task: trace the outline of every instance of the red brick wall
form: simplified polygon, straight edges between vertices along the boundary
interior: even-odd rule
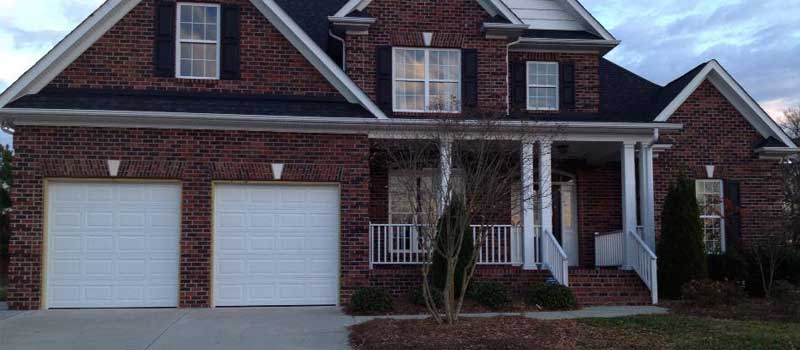
[[[600,89],[599,66],[600,55],[589,53],[564,53],[542,52],[512,52],[510,57],[512,62],[540,61],[566,63],[574,63],[575,71],[575,108],[571,110],[562,110],[559,112],[598,112],[600,103]],[[550,111],[525,111],[530,114],[553,113]]]
[[[595,260],[595,232],[604,233],[614,231],[622,228],[621,209],[622,204],[621,189],[621,171],[619,163],[611,163],[600,166],[592,167],[584,167],[577,170],[578,216],[580,266],[594,266]]]
[[[508,89],[506,57],[508,40],[486,38],[481,29],[490,16],[476,1],[448,0],[413,2],[398,0],[375,0],[364,11],[378,21],[369,28],[369,35],[350,35],[346,36],[347,48],[347,73],[362,89],[374,99],[376,90],[376,50],[378,46],[392,46],[423,47],[422,32],[434,32],[432,47],[445,48],[478,49],[478,110],[505,113]],[[599,56],[594,54],[539,53],[525,52],[512,52],[511,63],[526,60],[539,60],[565,62],[574,62],[576,67],[576,112],[597,112],[599,108]],[[414,116],[403,113],[395,115]]]
[[[204,80],[154,77],[154,5],[157,0],[144,0],[128,14],[54,80],[48,87],[71,88],[157,90],[252,94],[315,96],[341,96],[330,84],[252,4],[250,0],[227,0],[201,1],[205,3],[238,4],[241,8],[241,80]]]
[[[481,25],[491,17],[476,1],[450,0],[425,1],[375,0],[364,10],[372,17],[376,18],[377,22],[371,26],[369,36],[351,35],[346,36],[347,50],[347,73],[369,96],[375,99],[376,85],[376,48],[381,45],[423,47],[422,32],[435,32],[433,47],[456,48],[473,48],[478,50],[478,73],[478,108],[496,111],[505,111],[506,91],[506,73],[505,58],[507,40],[487,40],[481,32]]]
[[[668,121],[683,124],[684,130],[663,135],[660,141],[674,145],[672,149],[659,154],[654,161],[656,212],[657,229],[660,229],[660,215],[670,183],[674,182],[682,172],[692,179],[706,179],[705,165],[712,165],[716,167],[715,178],[739,181],[742,212],[742,235],[745,241],[770,233],[770,224],[774,219],[782,214],[782,188],[778,160],[759,160],[752,148],[762,137],[710,82],[706,81],[698,89],[676,112]]]
[[[257,180],[268,181],[272,179],[268,164],[272,162],[286,163],[284,180],[303,182],[338,182],[341,186],[341,270],[342,301],[347,300],[355,287],[368,284],[368,258],[369,144],[366,136],[223,131],[132,129],[45,127],[18,127],[15,136],[15,185],[12,191],[13,201],[10,274],[8,297],[9,307],[16,309],[39,308],[42,283],[43,215],[43,182],[46,177],[79,177],[108,178],[108,173],[105,163],[107,159],[121,159],[120,178],[159,178],[181,180],[183,187],[183,205],[181,232],[180,307],[208,307],[210,302],[211,240],[211,181],[216,180]]]

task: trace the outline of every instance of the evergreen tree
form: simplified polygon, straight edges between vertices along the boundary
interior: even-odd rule
[[[661,228],[661,236],[657,248],[659,258],[658,263],[659,291],[661,296],[665,298],[680,298],[681,288],[688,281],[707,277],[707,262],[703,239],[703,226],[700,217],[700,210],[697,202],[693,182],[682,175],[676,183],[671,186],[665,201],[662,213]]]
[[[474,242],[471,228],[469,224],[467,209],[462,200],[455,195],[444,214],[439,221],[437,228],[438,232],[437,237],[437,244],[443,247],[448,237],[447,235],[460,231],[464,236],[456,265],[456,269],[454,272],[454,285],[456,298],[460,295],[467,265],[473,253],[474,247]],[[441,254],[437,254],[433,257],[431,270],[432,286],[440,291],[444,289],[447,276],[447,263],[445,258]]]

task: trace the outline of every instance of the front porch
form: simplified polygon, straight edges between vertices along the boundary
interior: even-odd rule
[[[495,222],[471,226],[475,239],[483,231],[483,241],[479,250],[477,278],[499,279],[512,285],[530,283],[551,279],[571,287],[576,294],[595,295],[609,295],[608,286],[618,287],[622,299],[637,288],[646,289],[649,303],[657,303],[656,257],[654,253],[654,225],[652,204],[652,147],[646,143],[564,141],[540,142],[521,143],[519,152],[522,159],[528,156],[536,160],[528,166],[521,160],[520,179],[535,179],[526,184],[520,181],[520,197],[497,200],[511,203],[508,211],[496,216]],[[380,157],[373,157],[371,168],[371,191],[369,245],[369,262],[372,275],[385,277],[405,271],[418,271],[414,266],[425,262],[428,253],[421,242],[416,225],[405,222],[392,201],[392,178],[400,169],[388,169],[379,161]],[[454,169],[438,169],[439,174],[451,174]],[[552,191],[540,191],[541,188],[552,188]],[[605,291],[594,290],[605,285]],[[625,281],[628,286],[612,281]],[[526,195],[531,190],[534,196]]]

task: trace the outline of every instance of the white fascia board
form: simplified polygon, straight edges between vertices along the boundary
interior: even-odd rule
[[[585,21],[594,32],[605,40],[616,40],[616,38],[581,4],[576,0],[564,0],[568,7],[570,9],[581,18]]]
[[[520,18],[515,14],[500,0],[477,0],[480,5],[488,12],[493,15],[498,13],[502,15],[513,24],[524,24]],[[355,10],[363,11],[373,0],[350,0],[338,11],[334,15],[333,17],[344,17],[346,16]]]
[[[112,127],[126,127],[172,129],[252,129],[256,130],[271,129],[290,130],[309,133],[316,132],[342,132],[353,133],[376,129],[386,131],[407,129],[412,130],[436,128],[441,125],[441,121],[430,119],[385,119],[367,118],[307,116],[228,115],[204,113],[121,111],[79,110],[54,110],[15,108],[2,108],[0,112],[0,119],[4,125],[13,126],[38,125],[57,126]],[[682,124],[664,123],[581,122],[497,121],[498,127],[509,132],[517,131],[524,127],[539,128],[558,134],[603,134],[612,139],[634,135],[643,139],[652,138],[653,129],[677,130],[682,128]]]
[[[351,103],[359,103],[379,119],[388,119],[383,112],[342,70],[293,20],[284,10],[272,0],[250,0],[262,13],[327,80]]]
[[[655,119],[656,122],[667,122],[671,116],[675,113],[707,78],[723,95],[748,121],[758,131],[765,137],[773,136],[779,139],[790,148],[798,148],[791,139],[778,125],[723,67],[715,60],[711,60],[676,97],[658,115]]]
[[[14,100],[27,94],[33,94],[37,93],[56,77],[131,10],[139,4],[140,0],[107,0],[93,13],[63,39],[31,68],[27,71],[0,95],[0,107],[3,107]]]

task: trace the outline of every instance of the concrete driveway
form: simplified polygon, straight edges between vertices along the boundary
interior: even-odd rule
[[[193,349],[348,349],[347,327],[354,323],[354,318],[343,314],[337,307],[305,307],[300,308],[230,308],[206,309],[60,310],[16,312],[12,311],[0,311],[0,349],[6,350],[23,349]]]

